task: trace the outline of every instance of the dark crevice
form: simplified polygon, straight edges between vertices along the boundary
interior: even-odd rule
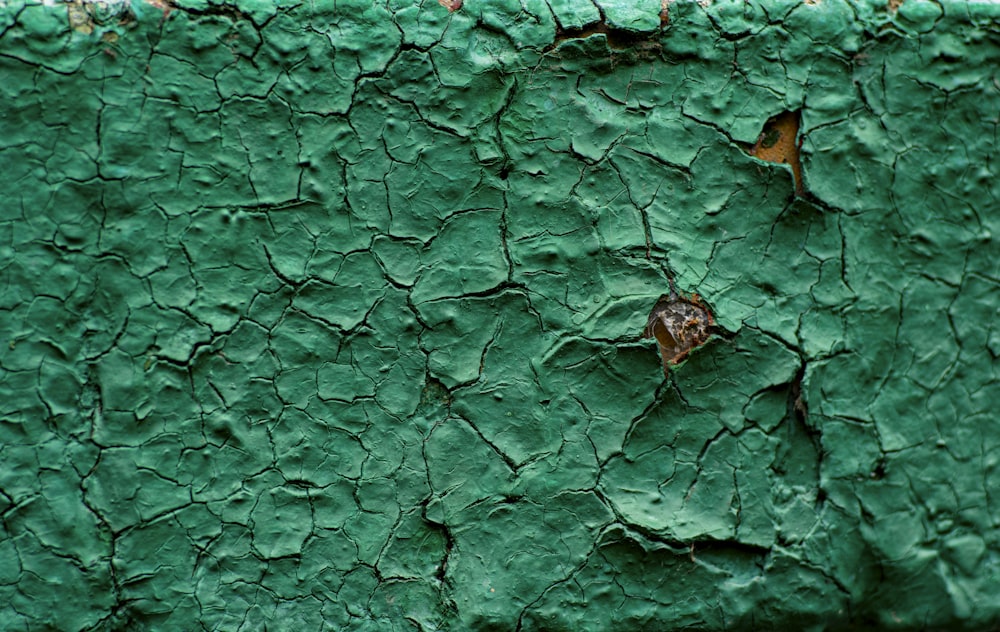
[[[231,20],[235,22],[244,19],[249,19],[236,6],[228,4],[209,4],[202,8],[198,8],[176,0],[158,0],[165,12],[178,11],[197,17],[216,17]]]
[[[661,48],[658,32],[648,33],[633,31],[612,26],[602,16],[601,20],[581,27],[565,28],[557,26],[554,42],[546,47],[542,52],[547,53],[556,49],[565,42],[573,40],[582,40],[597,35],[603,35],[606,39],[608,49],[618,51],[652,50]]]

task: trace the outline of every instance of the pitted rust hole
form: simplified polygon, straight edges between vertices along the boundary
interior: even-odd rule
[[[792,170],[796,195],[802,195],[804,191],[799,154],[799,142],[797,138],[801,119],[801,111],[786,111],[772,117],[765,123],[755,145],[747,150],[749,154],[761,160],[774,163],[790,165]]]
[[[669,369],[683,361],[691,350],[703,344],[709,339],[714,320],[711,313],[696,294],[689,298],[680,296],[672,289],[670,294],[662,295],[653,308],[643,332],[643,338],[655,338],[660,352],[665,374],[669,374]]]

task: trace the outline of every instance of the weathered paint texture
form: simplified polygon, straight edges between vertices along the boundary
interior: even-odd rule
[[[839,0],[743,2],[523,0],[181,1],[126,5],[0,1],[0,451],[0,626],[4,629],[599,630],[991,627],[1000,622],[1000,317],[998,118],[1000,111],[1000,4],[968,2],[845,3]],[[641,337],[651,310],[672,282],[681,296],[698,295],[713,318],[711,337],[665,376],[654,341]]]

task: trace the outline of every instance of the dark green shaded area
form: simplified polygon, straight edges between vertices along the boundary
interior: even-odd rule
[[[895,628],[988,628],[998,620],[1000,426],[996,423],[1000,204],[996,165],[1000,10],[989,4],[905,2],[898,8],[838,2],[674,2],[662,16],[660,2],[472,2],[452,13],[437,3],[274,3],[182,0],[173,9],[93,7],[86,22],[70,22],[66,7],[15,1],[0,5],[0,162],[7,186],[0,210],[0,615],[3,629],[500,629],[549,630]],[[669,280],[711,306],[718,334],[664,380],[657,351],[639,334]],[[806,195],[797,197],[790,169],[746,154],[770,116],[801,110],[801,157]]]

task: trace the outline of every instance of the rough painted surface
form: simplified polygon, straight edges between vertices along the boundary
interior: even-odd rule
[[[991,626],[1000,621],[1000,449],[998,175],[1000,9],[990,4],[907,0],[891,7],[838,2],[589,2],[566,0],[284,2],[181,0],[156,6],[53,5],[0,1],[0,163],[6,185],[0,208],[0,617],[3,629],[455,629],[592,630]],[[698,293],[715,318],[714,336],[665,377],[654,344],[641,338],[647,316],[672,279],[681,293]]]

